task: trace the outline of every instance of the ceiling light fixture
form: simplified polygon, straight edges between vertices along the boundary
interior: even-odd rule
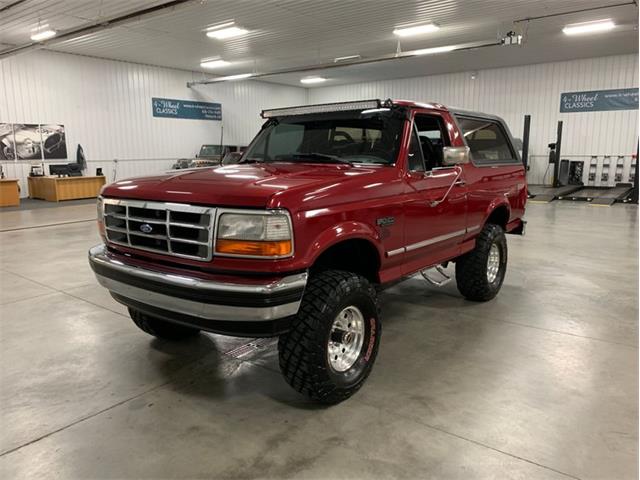
[[[598,33],[607,31],[612,30],[616,26],[614,22],[610,19],[604,19],[602,20],[566,25],[562,30],[565,35],[575,35],[593,33]]]
[[[320,77],[316,76],[314,77],[309,77],[301,79],[300,82],[304,84],[311,84],[322,83],[326,81],[327,79],[323,77]]]
[[[221,77],[214,79],[216,81],[228,81],[239,80],[251,77],[253,73],[244,73],[242,74],[238,74]]]
[[[418,25],[414,26],[402,27],[398,27],[393,30],[393,34],[397,36],[404,37],[417,35],[429,33],[432,33],[439,30],[441,28],[439,26],[433,23]]]
[[[200,65],[201,67],[205,68],[209,68],[211,69],[225,67],[230,65],[230,62],[225,61],[219,58],[212,58],[208,59],[202,59]]]
[[[32,41],[37,42],[43,41],[51,38],[55,37],[57,33],[55,30],[48,28],[48,25],[44,25],[31,31],[33,32],[30,37]]]
[[[208,28],[206,31],[206,35],[211,38],[222,40],[236,37],[247,34],[248,30],[245,29],[238,26],[233,22],[229,22],[212,27]]]
[[[454,44],[449,46],[444,46],[422,49],[416,50],[412,52],[415,55],[425,55],[443,53],[453,51],[457,48]]]
[[[356,60],[361,58],[361,55],[357,54],[353,55],[351,55],[339,57],[334,58],[334,63],[337,63],[352,60]]]

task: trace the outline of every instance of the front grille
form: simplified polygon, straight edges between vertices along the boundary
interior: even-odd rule
[[[207,261],[212,259],[213,230],[216,209],[185,204],[154,202],[131,200],[104,199],[104,223],[107,240],[112,243],[138,249],[180,257]]]

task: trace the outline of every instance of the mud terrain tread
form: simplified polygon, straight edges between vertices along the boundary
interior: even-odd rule
[[[495,288],[488,283],[486,274],[487,260],[491,245],[496,241],[502,244],[503,248],[504,261],[506,262],[507,249],[504,231],[499,225],[491,224],[486,224],[481,232],[476,239],[476,246],[472,251],[459,258],[456,262],[456,279],[458,290],[463,296],[469,300],[481,302],[494,298],[500,289],[501,283]]]
[[[317,401],[328,404],[334,404],[344,400],[360,389],[371,369],[355,385],[345,389],[337,387],[331,382],[327,374],[326,354],[323,334],[327,320],[326,315],[338,306],[341,297],[347,292],[364,289],[376,303],[376,312],[378,309],[375,289],[366,279],[353,273],[335,270],[328,270],[311,276],[306,288],[300,309],[291,331],[279,337],[279,360],[280,368],[287,382],[297,391]]]

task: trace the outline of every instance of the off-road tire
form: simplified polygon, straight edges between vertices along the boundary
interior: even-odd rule
[[[457,288],[462,295],[469,300],[481,302],[490,300],[496,296],[500,289],[505,277],[507,262],[507,244],[504,230],[500,226],[493,224],[486,224],[476,239],[475,249],[456,260],[456,276]],[[487,267],[490,249],[494,243],[500,251],[500,264],[497,276],[493,282],[489,282],[487,275]]]
[[[198,335],[200,331],[199,329],[177,324],[151,316],[136,310],[129,308],[129,314],[134,323],[142,330],[147,333],[160,339],[177,341],[191,338]]]
[[[370,372],[376,357],[380,339],[381,327],[376,291],[367,279],[353,273],[335,270],[327,270],[310,276],[299,311],[293,322],[292,330],[280,336],[278,347],[280,368],[287,382],[297,391],[319,402],[327,404],[335,404],[347,399],[360,389]],[[327,349],[332,325],[337,315],[348,306],[356,306],[361,312],[364,319],[364,338],[358,358],[348,370],[341,372],[334,370],[329,361]]]

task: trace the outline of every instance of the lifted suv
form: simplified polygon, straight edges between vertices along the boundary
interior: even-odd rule
[[[524,169],[506,124],[496,116],[448,109],[438,104],[373,100],[278,109],[261,112],[266,122],[237,165],[189,170],[157,176],[120,181],[105,187],[98,202],[99,226],[104,243],[89,250],[89,261],[100,283],[129,310],[134,323],[148,334],[176,341],[205,331],[238,336],[279,336],[279,358],[281,371],[292,388],[321,402],[337,403],[357,392],[369,374],[377,354],[381,331],[377,291],[406,277],[454,261],[458,290],[469,300],[486,301],[498,294],[504,279],[507,261],[506,233],[522,233],[527,190]]]

